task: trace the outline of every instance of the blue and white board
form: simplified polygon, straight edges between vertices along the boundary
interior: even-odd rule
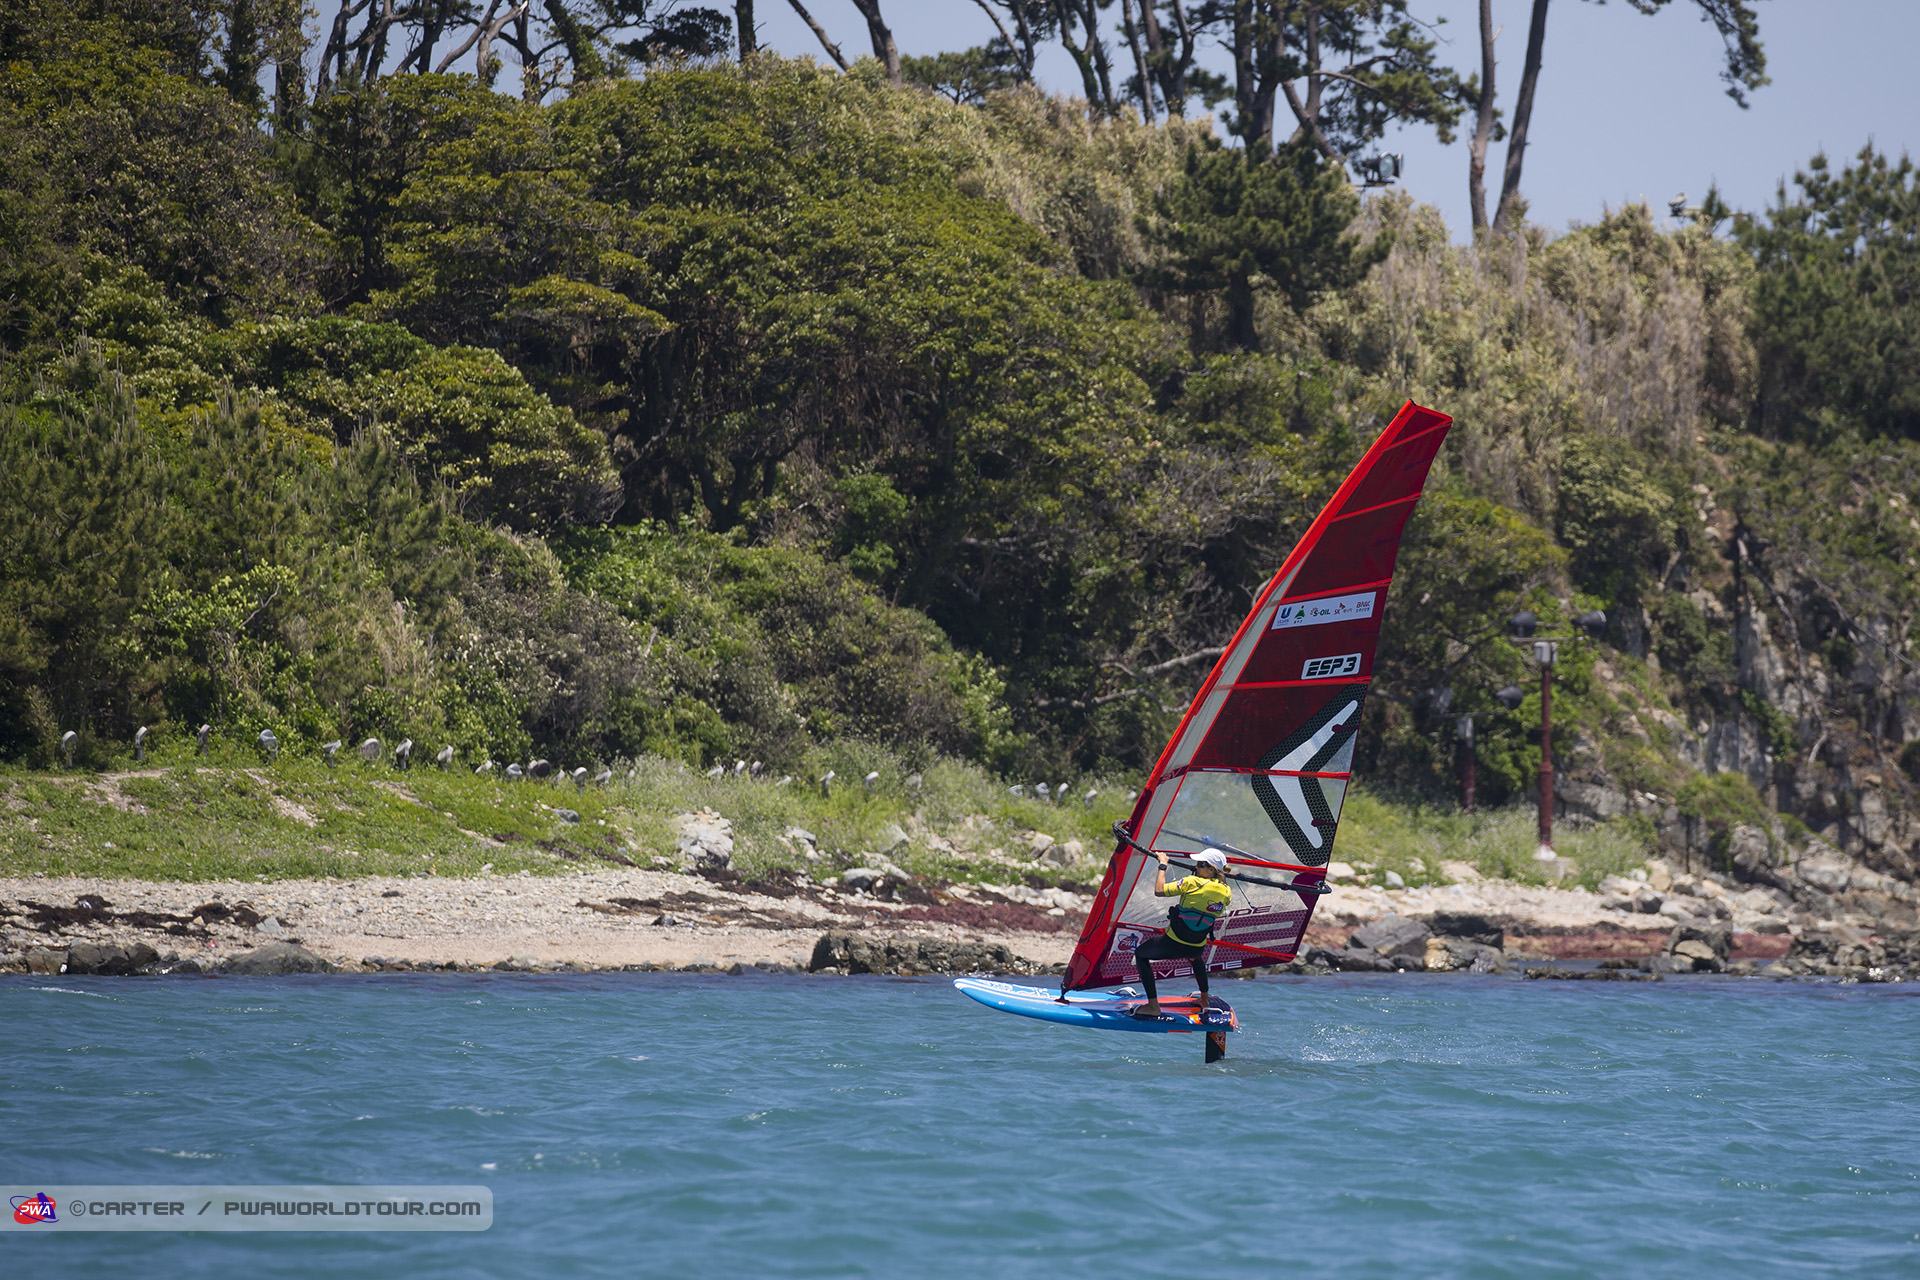
[[[1163,997],[1160,1002],[1164,1015],[1155,1020],[1135,1019],[1131,1013],[1146,1003],[1145,997],[1129,989],[1101,994],[1078,992],[1068,994],[1062,1003],[1058,990],[963,977],[954,981],[957,989],[990,1008],[1055,1023],[1112,1030],[1167,1033],[1238,1031],[1237,1019],[1229,1005],[1219,997],[1212,997],[1204,1010],[1193,996]]]

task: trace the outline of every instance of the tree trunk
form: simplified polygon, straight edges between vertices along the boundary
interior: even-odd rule
[[[1509,137],[1500,202],[1491,227],[1496,234],[1509,230],[1513,203],[1518,195],[1529,123],[1539,71],[1549,0],[1534,0],[1522,78]]]
[[[885,22],[880,7],[880,0],[852,0],[855,6],[866,20],[875,57],[883,64],[888,81],[896,86],[903,83],[898,50],[892,33]]]
[[[1184,116],[1185,105],[1189,96],[1188,77],[1193,65],[1195,36],[1181,0],[1169,0],[1169,9],[1180,48],[1177,54],[1169,48],[1156,11],[1159,0],[1142,0],[1142,22],[1150,67],[1161,91],[1163,104],[1169,116]]]
[[[1111,117],[1115,112],[1104,45],[1100,38],[1096,13],[1090,0],[1053,0],[1061,42],[1079,69],[1091,111],[1097,115]],[[1084,43],[1075,45],[1071,33],[1076,20],[1086,28]]]
[[[318,69],[316,93],[323,97],[329,90],[337,77],[344,77],[349,49],[348,33],[351,20],[366,8],[370,0],[341,0]]]
[[[1235,130],[1242,138],[1250,160],[1261,161],[1273,155],[1276,95],[1283,84],[1290,104],[1303,127],[1318,135],[1311,111],[1300,104],[1282,65],[1285,36],[1284,15],[1274,11],[1273,0],[1236,0],[1233,12],[1233,45],[1236,113]]]
[[[824,49],[833,61],[843,72],[848,70],[848,64],[838,45],[832,41],[823,28],[813,17],[805,7],[801,0],[789,0],[790,5],[814,33]]]
[[[1154,123],[1156,119],[1153,103],[1154,85],[1142,47],[1140,30],[1136,25],[1133,12],[1132,0],[1122,0],[1123,28],[1135,63],[1143,118],[1148,125]],[[1150,13],[1154,0],[1142,0],[1142,10]]]
[[[1027,5],[1035,0],[1011,0],[1010,11],[1015,21],[1015,28],[1019,43],[1018,53],[1024,80],[1031,84],[1037,55],[1036,39],[1027,12]]]
[[[589,83],[600,78],[603,68],[596,48],[592,29],[567,7],[566,0],[546,0],[545,6],[549,22],[560,39],[572,68],[573,79],[577,83]]]
[[[400,65],[403,72],[410,66],[416,74],[425,74],[432,70],[432,54],[444,34],[449,20],[453,17],[451,0],[429,0],[429,4],[420,15],[420,31],[419,42],[402,60]]]
[[[754,0],[736,0],[735,9],[739,58],[742,64],[746,63],[758,49],[754,9]]]
[[[1487,149],[1494,121],[1495,85],[1495,35],[1493,26],[1491,0],[1480,0],[1479,11],[1482,69],[1475,133],[1471,142],[1469,179],[1472,227],[1477,237],[1488,230],[1484,180]]]
[[[1255,320],[1256,297],[1252,282],[1246,275],[1237,273],[1228,281],[1226,289],[1228,343],[1232,349],[1251,352],[1258,349],[1258,335]]]
[[[288,128],[296,121],[301,110],[305,106],[306,90],[304,75],[304,58],[296,57],[275,62],[274,114],[276,134]]]
[[[521,14],[511,23],[512,33],[507,42],[515,49],[520,61],[523,101],[533,105],[539,103],[545,92],[539,64],[532,42],[533,36],[527,5],[523,5]]]
[[[370,83],[382,74],[386,57],[388,39],[392,28],[400,19],[392,0],[378,0],[379,7],[369,21],[366,35],[371,37],[363,52],[362,74],[364,82]]]
[[[259,51],[260,36],[253,0],[235,0],[229,12],[228,39],[223,73],[219,78],[230,98],[243,106],[257,107],[259,99],[257,80],[260,68]]]

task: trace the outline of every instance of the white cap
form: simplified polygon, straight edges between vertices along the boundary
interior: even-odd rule
[[[1227,857],[1218,850],[1207,848],[1193,855],[1193,861],[1200,863],[1206,863],[1218,870],[1225,871],[1227,864]]]

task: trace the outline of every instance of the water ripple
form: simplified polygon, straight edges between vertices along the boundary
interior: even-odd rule
[[[1580,990],[1492,978],[1342,978],[1229,984],[1246,1029],[1223,1064],[1204,1066],[1197,1037],[1100,1036],[981,1011],[940,982],[621,975],[425,976],[296,981],[131,983],[79,978],[58,989],[0,978],[0,1164],[47,1182],[175,1183],[188,1163],[224,1183],[485,1182],[496,1192],[496,1227],[484,1236],[106,1235],[8,1241],[30,1271],[424,1275],[1089,1276],[1125,1271],[1262,1278],[1300,1269],[1352,1276],[1694,1276],[1743,1270],[1853,1276],[1916,1270],[1920,1208],[1920,1046],[1903,990],[1703,981]],[[49,1006],[45,991],[95,998]]]

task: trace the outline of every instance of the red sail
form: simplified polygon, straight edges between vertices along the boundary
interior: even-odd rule
[[[1210,674],[1155,765],[1112,857],[1067,971],[1062,991],[1137,981],[1133,949],[1165,928],[1167,902],[1152,895],[1152,852],[1166,852],[1179,868],[1203,847],[1225,852],[1234,899],[1205,954],[1213,971],[1291,961],[1319,897],[1350,775],[1355,733],[1372,670],[1386,596],[1404,529],[1452,418],[1408,402],[1353,470],[1273,577]],[[1173,963],[1156,964],[1158,976],[1172,976]]]

